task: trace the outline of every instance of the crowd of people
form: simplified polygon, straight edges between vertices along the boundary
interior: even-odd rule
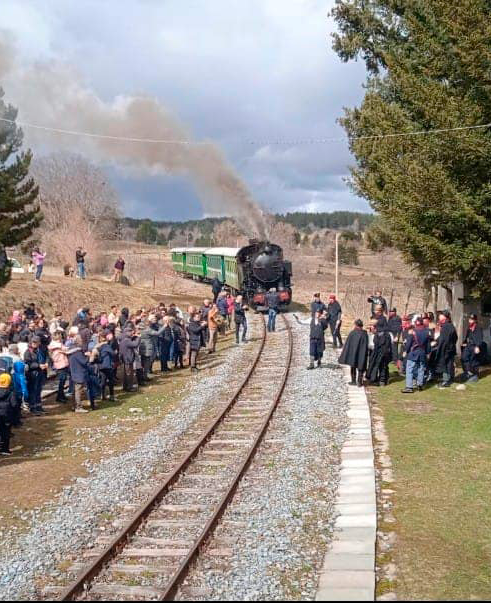
[[[439,311],[436,318],[432,312],[399,316],[395,307],[389,309],[379,290],[367,300],[371,305],[371,317],[368,330],[364,329],[363,320],[357,319],[347,339],[339,359],[339,363],[351,366],[351,384],[362,386],[365,378],[370,385],[387,385],[389,381],[389,363],[394,362],[399,372],[405,379],[405,387],[401,393],[412,394],[416,389],[421,390],[427,385],[438,381],[438,388],[448,388],[455,380],[455,370],[457,354],[458,335],[449,310]],[[480,367],[487,360],[487,348],[477,315],[471,314],[468,319],[468,323],[461,346],[460,355],[463,372],[460,376],[461,382],[474,382],[478,380]]]
[[[75,413],[89,413],[83,402],[86,397],[93,411],[101,400],[115,400],[115,385],[120,382],[124,392],[134,392],[151,380],[150,373],[184,369],[187,365],[192,372],[198,371],[199,354],[204,348],[209,355],[215,353],[218,336],[235,327],[236,344],[246,341],[248,307],[241,296],[234,297],[230,291],[222,290],[216,293],[215,301],[206,298],[200,307],[189,305],[185,312],[172,303],[130,312],[128,308],[113,306],[106,311],[93,314],[88,306],[80,308],[71,320],[58,311],[48,321],[40,309],[33,303],[14,311],[5,322],[0,322],[0,451],[2,455],[10,455],[11,428],[22,426],[23,416],[42,416],[45,412],[43,405],[43,390],[48,379],[52,374],[57,381],[56,400],[63,404],[70,402]]]
[[[370,305],[370,322],[366,330],[361,319],[356,319],[343,347],[341,335],[342,309],[335,295],[331,294],[327,304],[322,301],[319,293],[314,294],[311,304],[311,319],[304,322],[294,315],[299,324],[310,324],[309,370],[322,366],[322,359],[325,349],[325,331],[330,328],[333,348],[342,348],[338,363],[351,366],[351,385],[363,386],[365,382],[377,386],[389,384],[389,366],[392,361],[405,379],[404,394],[409,394],[439,380],[438,388],[448,388],[454,382],[457,353],[458,336],[450,314],[447,310],[439,311],[436,321],[433,312],[399,316],[396,308],[390,308],[379,290],[366,300]],[[463,382],[474,382],[478,380],[480,367],[487,361],[487,346],[476,314],[470,314],[461,347],[460,356],[463,371],[459,378]]]

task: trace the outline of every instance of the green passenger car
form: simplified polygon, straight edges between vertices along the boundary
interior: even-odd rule
[[[216,277],[222,282],[226,281],[225,280],[225,271],[223,257],[218,255],[212,255],[207,253],[205,254],[206,260],[206,275],[207,279],[211,280]]]
[[[237,261],[237,256],[240,248],[210,248],[205,251],[207,262],[207,280],[211,281],[214,277],[218,277],[220,281],[237,292],[241,290],[242,280],[240,268]]]
[[[172,250],[172,263],[173,267],[176,272],[181,273],[185,272],[185,255],[183,251],[179,250]]]
[[[204,254],[205,248],[175,248],[171,250],[172,265],[175,271],[179,273],[197,280],[204,280],[206,277],[206,259]]]
[[[242,276],[242,270],[237,260],[239,248],[175,248],[171,250],[173,267],[176,272],[188,277],[209,282],[216,277],[223,283],[232,289],[237,292],[241,290],[243,277]]]

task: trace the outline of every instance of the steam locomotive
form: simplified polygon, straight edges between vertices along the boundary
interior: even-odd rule
[[[265,309],[265,295],[268,290],[273,287],[277,289],[282,307],[288,306],[292,299],[291,281],[292,273],[291,262],[284,260],[282,248],[278,245],[265,241],[251,240],[247,246],[240,248],[175,248],[171,250],[173,267],[176,273],[189,278],[206,282],[217,278],[235,294],[241,293],[249,304],[254,308],[260,311]]]

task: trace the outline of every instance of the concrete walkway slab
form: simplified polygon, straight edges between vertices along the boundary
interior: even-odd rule
[[[365,390],[357,387],[348,386],[348,408],[347,415],[350,422],[346,441],[341,451],[340,481],[335,509],[338,514],[336,519],[332,545],[325,556],[316,596],[316,601],[375,601],[375,546],[377,523],[374,458],[370,412]],[[350,372],[344,367],[344,379],[350,381]]]

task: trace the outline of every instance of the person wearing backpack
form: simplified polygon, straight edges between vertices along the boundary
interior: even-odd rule
[[[18,427],[22,425],[22,420],[21,412],[23,399],[27,405],[28,395],[27,383],[25,374],[26,368],[24,363],[19,354],[19,349],[17,344],[9,344],[8,353],[0,357],[0,373],[5,372],[10,373],[12,379],[12,383],[15,395],[15,405],[12,422],[13,427]]]
[[[12,378],[10,374],[6,373],[2,373],[0,376],[0,454],[4,456],[11,456],[10,446],[11,430],[15,409],[15,394],[14,389],[12,386]]]
[[[405,345],[405,351],[407,363],[406,366],[406,386],[401,393],[408,394],[413,393],[413,376],[416,372],[416,380],[418,391],[423,389],[427,360],[431,350],[430,344],[431,340],[429,331],[424,325],[423,319],[420,317],[416,319],[414,329],[409,330]]]

